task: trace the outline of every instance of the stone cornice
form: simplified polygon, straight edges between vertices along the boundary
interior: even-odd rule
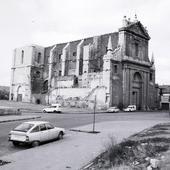
[[[150,62],[142,61],[132,58],[133,57],[124,56],[122,59],[123,62],[127,62],[140,65],[144,66],[151,67],[151,63]]]

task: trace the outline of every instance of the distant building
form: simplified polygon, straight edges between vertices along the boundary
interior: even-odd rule
[[[15,49],[14,52],[12,70],[10,94],[10,100],[45,104],[58,102],[58,98],[66,100],[70,98],[77,98],[88,101],[93,101],[96,95],[97,104],[109,107],[115,105],[121,108],[133,103],[140,109],[155,108],[155,71],[154,60],[153,56],[150,62],[148,52],[150,38],[146,29],[136,17],[135,17],[134,21],[127,20],[124,16],[122,27],[116,32],[83,39],[66,43],[58,44],[48,47],[41,47],[36,45],[32,45]]]
[[[160,92],[160,108],[163,110],[170,110],[170,85],[161,85],[159,86]]]

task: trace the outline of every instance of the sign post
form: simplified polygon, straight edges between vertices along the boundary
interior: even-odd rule
[[[95,131],[95,118],[96,106],[96,96],[95,94],[94,104],[94,108],[93,121],[93,134]]]

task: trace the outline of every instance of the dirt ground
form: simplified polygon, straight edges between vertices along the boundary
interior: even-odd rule
[[[114,138],[110,138],[107,145],[106,150],[105,152],[101,154],[96,158],[87,166],[82,169],[84,170],[103,170],[107,169],[111,170],[115,169],[120,170],[126,169],[126,170],[130,169],[141,170],[147,169],[147,167],[153,169],[153,166],[157,167],[155,169],[168,170],[170,169],[170,123],[166,123],[162,124],[159,124],[152,127],[148,129],[146,129],[138,133],[131,136],[127,139],[118,144],[117,145]]]

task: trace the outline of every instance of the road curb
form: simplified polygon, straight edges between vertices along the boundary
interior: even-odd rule
[[[5,120],[1,120],[0,123],[11,122],[15,121],[28,120],[39,118],[41,118],[41,116],[34,116],[36,117],[24,118],[19,119]]]

